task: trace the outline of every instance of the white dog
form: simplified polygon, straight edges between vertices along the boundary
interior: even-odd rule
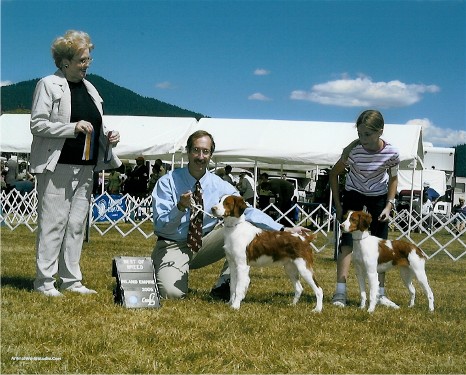
[[[353,257],[360,290],[361,300],[360,308],[365,308],[366,300],[365,278],[367,274],[369,289],[369,305],[368,312],[373,312],[375,308],[377,299],[377,293],[379,288],[378,273],[387,271],[394,266],[399,266],[401,276],[410,294],[410,300],[409,307],[414,306],[415,298],[415,289],[412,283],[413,276],[417,278],[427,296],[430,311],[434,311],[434,298],[433,293],[429,285],[425,269],[425,257],[420,249],[416,246],[407,242],[399,240],[384,240],[369,234],[369,229],[372,218],[369,213],[361,211],[348,211],[346,219],[340,226],[343,232],[352,233],[353,241]]]
[[[313,311],[320,312],[322,308],[323,294],[322,288],[318,286],[313,274],[313,253],[310,243],[316,235],[300,235],[284,231],[263,231],[245,220],[244,212],[247,206],[242,196],[223,196],[219,203],[212,207],[212,214],[217,217],[223,217],[225,241],[224,248],[231,272],[230,287],[230,304],[232,308],[239,309],[240,305],[246,294],[250,282],[249,273],[250,266],[266,266],[274,264],[283,265],[295,289],[293,304],[297,303],[302,293],[303,288],[299,280],[299,274],[313,288],[318,303]]]

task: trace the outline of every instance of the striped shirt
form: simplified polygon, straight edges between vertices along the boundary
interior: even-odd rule
[[[355,146],[351,151],[345,164],[349,171],[346,177],[346,181],[345,186],[346,190],[352,190],[368,196],[376,196],[388,193],[388,185],[389,177],[387,170],[394,167],[397,169],[400,162],[399,153],[397,148],[384,141],[384,145],[382,149],[376,152],[370,152],[366,150],[360,145]]]

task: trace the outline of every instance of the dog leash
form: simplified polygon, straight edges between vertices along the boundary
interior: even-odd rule
[[[204,210],[201,204],[196,204],[193,197],[192,196],[190,200],[191,204],[191,217],[190,215],[191,220],[200,212],[212,218],[217,218]]]

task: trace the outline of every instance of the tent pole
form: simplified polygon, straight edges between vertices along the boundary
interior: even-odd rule
[[[330,213],[329,215],[329,219],[332,215],[332,202],[333,198],[332,191],[330,188],[329,201],[328,209]],[[327,231],[328,233],[330,230],[330,220],[328,220]]]
[[[253,203],[253,207],[256,208],[256,203],[257,189],[257,185],[258,177],[257,175],[258,171],[257,160],[255,160],[254,167],[254,177],[253,192],[254,196]]]
[[[99,173],[102,173],[102,179],[101,194],[103,195],[105,191],[105,170],[103,170]]]
[[[408,228],[408,238],[410,238],[411,232],[412,216],[413,206],[414,186],[414,179],[415,171],[417,164],[417,159],[414,159],[412,172],[411,185],[410,205],[409,213]]]

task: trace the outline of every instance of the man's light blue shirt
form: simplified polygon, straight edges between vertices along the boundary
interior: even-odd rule
[[[174,241],[186,241],[188,232],[191,210],[180,211],[177,206],[181,195],[189,191],[193,192],[195,188],[196,179],[191,176],[187,167],[183,167],[171,171],[159,179],[152,193],[154,229],[155,234]],[[207,171],[200,180],[202,191],[204,207],[204,211],[211,213],[211,207],[218,203],[221,197],[225,195],[239,195],[239,192],[231,184],[212,173]],[[248,207],[245,212],[246,220],[252,223],[262,229],[269,230],[280,230],[283,226],[261,211],[252,207]],[[203,225],[203,235],[209,233],[217,223],[218,219],[204,214]]]

